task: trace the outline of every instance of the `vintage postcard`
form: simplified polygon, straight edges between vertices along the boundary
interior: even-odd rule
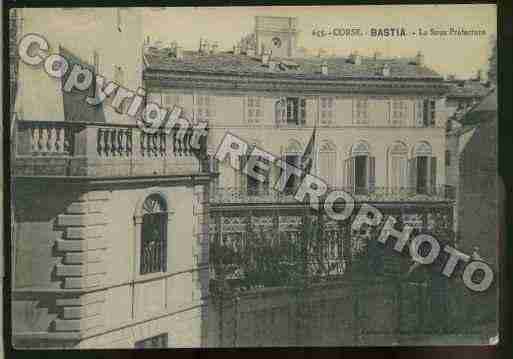
[[[121,348],[454,345],[496,344],[498,340],[498,229],[499,179],[497,174],[496,5],[241,7],[12,8],[9,14],[10,64],[10,115],[3,127],[11,142],[11,291],[12,343],[15,348]]]

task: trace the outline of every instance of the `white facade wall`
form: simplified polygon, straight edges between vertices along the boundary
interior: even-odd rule
[[[292,141],[298,142],[303,152],[311,136],[314,126],[317,126],[317,151],[324,140],[332,143],[336,149],[336,164],[330,177],[334,179],[333,186],[344,186],[346,177],[344,162],[350,157],[351,146],[361,141],[368,142],[370,149],[370,155],[375,157],[376,187],[390,187],[390,172],[388,162],[388,150],[395,143],[400,142],[407,146],[409,159],[413,158],[414,147],[421,142],[430,143],[433,156],[437,158],[436,181],[437,185],[446,184],[445,175],[446,170],[445,161],[446,140],[445,131],[447,116],[444,98],[436,98],[436,118],[434,127],[422,127],[419,122],[422,111],[418,103],[425,97],[401,96],[338,95],[305,95],[306,101],[306,121],[304,126],[284,125],[277,126],[275,120],[275,105],[280,96],[257,93],[210,93],[211,105],[215,114],[209,121],[209,152],[214,153],[227,131],[232,133],[251,143],[255,143],[261,148],[279,157],[286,153],[288,144]],[[196,118],[194,102],[196,98],[206,93],[201,91],[165,89],[150,91],[150,98],[157,103],[172,107],[172,101],[183,107],[188,118]],[[219,187],[238,187],[240,182],[238,175],[232,170],[228,169],[228,163],[222,163],[220,167]],[[262,115],[259,123],[250,122],[248,117],[247,102],[250,96],[262,97]],[[334,101],[332,124],[327,125],[320,122],[320,97],[331,97]],[[363,99],[368,100],[368,123],[358,125],[355,113],[356,101]],[[393,115],[392,101],[404,101],[406,115],[401,124],[393,124],[391,120]]]
[[[142,189],[113,190],[104,210],[110,221],[104,233],[109,243],[104,262],[107,266],[105,281],[105,302],[103,303],[104,325],[97,333],[93,330],[87,334],[87,338],[80,342],[79,348],[133,348],[136,341],[167,333],[169,347],[201,346],[201,308],[198,266],[195,259],[200,253],[195,231],[197,230],[195,208],[193,201],[194,187],[180,187],[154,187]],[[135,207],[141,204],[148,195],[157,192],[161,193],[169,199],[168,207],[173,213],[168,225],[167,242],[167,271],[141,275],[135,258],[141,254],[136,248],[141,239],[134,222],[134,217],[139,210]]]
[[[41,35],[49,42],[49,54],[59,54],[59,46],[63,47],[90,65],[94,64],[95,51],[98,55],[99,71],[108,80],[114,80],[116,67],[123,68],[123,86],[134,91],[141,86],[142,74],[142,17],[138,8],[71,8],[67,9],[61,8],[25,8],[18,9],[22,20],[20,38],[29,33]],[[36,66],[27,65],[20,60],[19,69],[19,87],[16,102],[15,111],[22,120],[49,121],[64,121],[62,89],[62,81],[50,76],[45,72],[43,64]],[[118,114],[110,106],[104,106],[106,122],[115,123],[127,123],[127,116]]]
[[[144,186],[123,187],[114,183],[105,202],[104,217],[108,223],[102,236],[108,244],[100,263],[91,264],[96,267],[101,265],[105,273],[98,287],[87,290],[102,299],[84,308],[95,310],[100,307],[99,326],[81,333],[84,339],[78,342],[77,348],[134,348],[134,343],[167,332],[169,347],[192,347],[201,345],[201,291],[199,265],[208,261],[199,243],[202,229],[203,204],[198,193],[203,185],[168,185],[156,187]],[[140,10],[136,8],[65,8],[40,9],[20,9],[20,17],[22,22],[20,38],[29,33],[41,35],[49,42],[49,54],[59,54],[60,45],[89,65],[98,64],[96,71],[108,81],[115,80],[117,68],[121,67],[123,75],[121,85],[134,92],[142,83],[142,22]],[[30,66],[20,61],[17,95],[15,109],[19,120],[36,121],[70,121],[65,117],[62,90],[62,80],[50,77],[44,70],[44,65]],[[156,191],[163,193],[168,200],[169,209],[173,212],[167,227],[167,267],[165,272],[140,275],[138,261],[141,236],[134,217],[145,198]],[[126,115],[118,114],[110,106],[103,106],[105,122],[132,124]]]

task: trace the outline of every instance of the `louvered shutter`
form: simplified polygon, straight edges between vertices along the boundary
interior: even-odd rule
[[[162,272],[166,272],[167,268],[167,230],[168,214],[166,213],[161,213],[159,217],[160,223],[160,235],[161,257],[161,270]]]
[[[349,191],[354,192],[354,180],[355,176],[354,171],[355,168],[354,163],[354,158],[352,157],[345,161],[347,185]]]
[[[369,172],[368,179],[368,188],[369,192],[373,193],[375,186],[375,157],[369,157],[368,160],[368,174]]]
[[[434,100],[430,100],[429,117],[429,123],[430,127],[435,127],[436,113],[436,101]]]
[[[247,162],[247,155],[243,155],[239,157],[240,169],[238,173],[239,173],[240,179],[240,189],[245,193],[247,190],[247,176],[242,172]]]
[[[301,125],[305,125],[306,123],[306,99],[302,98],[299,101],[299,124]]]
[[[430,183],[431,191],[434,195],[436,192],[436,178],[437,172],[436,174],[437,166],[437,161],[436,157],[431,157],[430,170]]]
[[[427,99],[423,101],[423,127],[428,127],[429,125],[429,99],[428,101]]]
[[[286,109],[286,105],[283,98],[280,98],[276,101],[275,106],[275,122],[277,126],[281,125],[285,122],[285,118],[284,114]]]
[[[409,160],[408,173],[409,171],[410,184],[409,184],[411,192],[416,192],[417,190],[417,158],[414,158]]]

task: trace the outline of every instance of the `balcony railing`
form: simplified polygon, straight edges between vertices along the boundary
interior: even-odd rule
[[[197,150],[191,144],[191,130],[186,132],[173,129],[168,133],[160,132],[150,134],[143,132],[135,125],[122,125],[98,123],[81,123],[38,121],[18,121],[16,127],[13,169],[14,174],[20,176],[44,175],[53,176],[141,176],[201,173],[201,160],[204,148]]]
[[[454,199],[454,192],[452,186],[443,185],[427,188],[419,192],[417,188],[403,187],[375,187],[372,189],[359,189],[356,191],[352,188],[344,187],[330,189],[335,190],[344,191],[352,195],[355,200],[361,202],[378,202],[431,201],[445,201]],[[211,195],[210,198],[212,204],[219,204],[284,203],[298,203],[293,194],[283,193],[270,189],[268,191],[257,193],[245,190],[238,187],[225,187],[216,189]],[[323,197],[319,199],[323,202]]]
[[[158,272],[163,270],[164,258],[162,251],[162,243],[159,241],[153,241],[143,244],[141,251],[141,274],[153,273]]]

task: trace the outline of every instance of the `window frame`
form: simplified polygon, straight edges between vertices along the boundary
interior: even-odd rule
[[[172,222],[174,211],[170,207],[170,202],[166,194],[159,190],[151,190],[141,197],[136,207],[136,212],[134,216],[135,245],[134,248],[134,270],[136,278],[150,278],[154,276],[157,277],[169,272],[170,271],[169,252],[172,229]],[[158,196],[165,205],[165,210],[158,213],[164,214],[167,216],[165,224],[165,231],[164,246],[166,252],[162,253],[164,257],[161,269],[165,270],[143,273],[141,270],[142,262],[143,234],[142,234],[145,211],[144,206],[147,200],[151,197],[156,197]]]
[[[263,122],[264,114],[264,97],[260,96],[246,96],[246,122],[249,124],[260,124]]]
[[[302,97],[286,97],[285,102],[285,124],[288,126],[304,126],[306,123],[306,98]]]
[[[216,115],[215,106],[216,105],[215,100],[215,96],[206,94],[194,94],[194,114],[195,120],[200,121],[204,121],[208,122],[214,120]]]
[[[319,123],[324,126],[328,126],[334,124],[335,112],[335,97],[327,96],[323,96],[319,98]]]
[[[408,105],[405,99],[395,99],[391,101],[391,112],[390,121],[391,125],[398,126],[403,126],[405,123],[407,119],[408,115]]]
[[[369,124],[369,99],[355,99],[354,102],[354,124],[361,125],[365,125]]]

